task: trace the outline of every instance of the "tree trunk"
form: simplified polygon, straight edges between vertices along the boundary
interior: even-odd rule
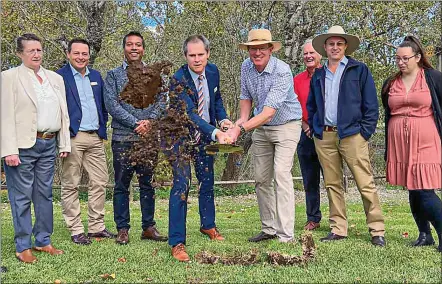
[[[295,73],[299,73],[303,67],[303,53],[302,46],[307,39],[312,38],[319,29],[325,22],[325,13],[323,8],[326,3],[319,2],[297,1],[289,1],[284,2],[287,17],[284,29],[285,29],[285,40],[284,44],[285,48],[285,54],[287,58],[287,62]]]
[[[239,177],[241,173],[240,172],[240,168],[238,164],[242,164],[247,158],[248,152],[252,144],[252,135],[252,131],[245,135],[243,139],[240,140],[238,144],[242,146],[245,152],[241,155],[235,154],[229,154],[223,174],[221,180],[238,180]]]
[[[87,24],[86,31],[86,38],[91,46],[91,56],[89,61],[90,66],[93,66],[95,60],[98,54],[101,49],[102,41],[104,36],[103,32],[104,28],[104,14],[106,5],[106,1],[81,1],[77,2],[79,8],[82,12],[86,19]]]

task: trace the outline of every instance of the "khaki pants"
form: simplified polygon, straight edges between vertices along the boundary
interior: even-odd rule
[[[359,134],[353,135],[340,140],[336,132],[328,132],[324,131],[322,141],[314,137],[315,146],[323,171],[324,178],[329,200],[329,217],[331,232],[343,236],[347,236],[348,227],[345,201],[343,185],[343,160],[345,160],[355,179],[359,191],[361,195],[366,216],[366,220],[371,236],[383,236],[385,230],[384,225],[384,221],[380,205],[378,193],[374,183],[369,156],[368,142]]]
[[[295,204],[293,182],[291,171],[294,157],[300,137],[301,127],[301,121],[294,121],[283,125],[275,126],[263,126],[255,130],[252,136],[253,144],[254,170],[256,186],[256,191],[262,225],[262,231],[268,234],[277,235],[281,241],[290,241],[294,236]],[[274,189],[272,186],[272,181],[273,177],[275,182]]]
[[[105,151],[103,141],[96,133],[90,134],[79,131],[76,137],[71,138],[72,151],[63,161],[62,168],[63,170],[61,184],[62,184],[61,197],[64,218],[71,235],[76,235],[84,232],[84,228],[80,216],[80,205],[78,193],[78,187],[81,177],[81,168],[84,167],[88,174],[89,178],[88,205],[88,233],[96,233],[105,229],[104,222],[104,215],[105,191],[108,180],[108,174]]]

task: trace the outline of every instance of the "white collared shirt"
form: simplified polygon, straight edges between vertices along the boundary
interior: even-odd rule
[[[56,93],[49,81],[41,67],[37,73],[42,79],[43,81],[41,85],[33,70],[27,67],[32,83],[33,87],[37,97],[37,132],[58,132],[61,128],[61,113],[60,102]]]

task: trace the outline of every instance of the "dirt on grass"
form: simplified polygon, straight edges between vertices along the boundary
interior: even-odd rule
[[[260,253],[256,248],[247,253],[243,253],[235,255],[222,256],[210,252],[204,251],[198,253],[195,256],[196,261],[201,264],[217,264],[217,263],[225,265],[239,265],[244,266],[256,264],[264,261],[270,264],[275,265],[287,266],[296,265],[303,265],[314,259],[316,253],[315,244],[311,233],[308,232],[301,235],[299,242],[302,244],[302,256],[294,255],[287,255],[276,252],[266,252],[267,257],[263,260],[260,256]]]

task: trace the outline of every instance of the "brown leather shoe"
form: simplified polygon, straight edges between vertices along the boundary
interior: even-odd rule
[[[189,256],[186,251],[185,248],[184,244],[180,243],[179,244],[173,247],[172,248],[172,256],[176,259],[181,262],[187,262],[190,260]]]
[[[20,253],[16,252],[16,258],[20,261],[26,263],[33,263],[37,262],[37,258],[32,254],[32,250],[30,249],[26,249]]]
[[[129,242],[129,234],[128,229],[120,229],[118,232],[116,239],[116,243],[122,245],[128,244]]]
[[[62,250],[57,249],[50,244],[49,245],[42,247],[34,247],[33,249],[40,252],[45,252],[50,254],[51,255],[60,255],[64,253],[64,251]]]
[[[168,240],[168,238],[164,236],[161,235],[155,226],[151,226],[142,231],[141,238],[142,240],[146,240],[147,239],[155,241],[164,242]]]
[[[316,229],[320,227],[320,223],[317,223],[313,221],[308,221],[304,227],[304,231],[305,230],[311,231]]]
[[[217,228],[215,227],[207,230],[205,229],[200,228],[200,232],[203,234],[207,235],[212,240],[224,241],[225,239],[219,232]]]

